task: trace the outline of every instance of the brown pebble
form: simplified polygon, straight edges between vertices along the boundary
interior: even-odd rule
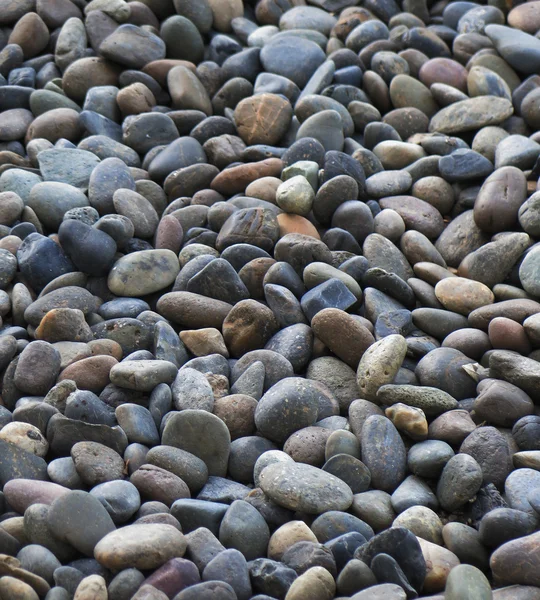
[[[167,88],[167,78],[169,71],[178,66],[184,67],[195,73],[196,69],[195,65],[188,61],[177,59],[160,59],[148,63],[143,67],[142,71],[155,79],[162,87]]]
[[[57,142],[60,139],[64,138],[70,141],[75,142],[79,140],[84,128],[80,125],[78,112],[69,108],[57,108],[48,111],[37,117],[28,128],[26,136],[26,142],[39,138],[46,139],[53,143]]]
[[[282,180],[276,177],[262,177],[254,181],[247,186],[245,191],[247,196],[257,198],[276,204],[276,192],[278,187],[283,183]]]
[[[8,44],[18,44],[23,51],[26,60],[34,57],[45,49],[49,41],[49,31],[46,25],[40,16],[34,12],[29,12],[19,19],[9,37]]]
[[[293,110],[289,101],[283,97],[276,94],[265,93],[248,97],[238,103],[234,112],[234,119],[238,133],[244,142],[248,145],[263,144],[276,145],[287,131],[293,114]]]
[[[190,498],[191,496],[188,486],[181,478],[166,470],[151,464],[144,464],[131,475],[130,480],[139,491],[142,497],[148,500],[162,502],[170,507],[177,500],[183,498]]]
[[[216,176],[211,183],[211,188],[228,197],[244,191],[249,184],[262,177],[272,176],[276,177],[280,175],[283,167],[283,162],[279,159],[275,158],[265,159],[265,160],[253,163],[249,163],[229,168],[223,171]]]
[[[152,108],[156,105],[156,100],[154,96],[147,86],[140,82],[136,82],[120,90],[117,95],[116,100],[121,111],[124,116],[135,114],[139,114],[147,112],[151,112]]]
[[[213,411],[226,425],[229,430],[232,440],[251,435],[255,432],[254,412],[258,402],[250,396],[242,394],[232,394],[215,400]]]
[[[183,239],[183,230],[182,226],[176,217],[169,215],[165,215],[160,221],[156,231],[154,248],[159,249],[168,249],[178,254],[181,248]]]
[[[71,364],[62,371],[59,376],[58,381],[67,380],[65,379],[73,380],[76,384],[78,389],[89,390],[99,395],[110,382],[109,374],[111,369],[118,361],[111,356],[99,355],[86,358]]]
[[[503,317],[496,317],[489,323],[488,330],[489,339],[493,347],[497,349],[513,350],[525,355],[531,352],[532,348],[528,337],[522,325],[513,320]]]
[[[320,239],[320,236],[316,228],[309,220],[302,216],[285,213],[277,215],[277,221],[279,225],[280,237],[293,233],[305,235],[312,237],[316,239]]]
[[[430,423],[428,437],[432,439],[444,441],[451,445],[456,446],[460,445],[469,434],[476,429],[476,425],[473,421],[468,411],[460,409],[455,409],[442,414]]]
[[[74,62],[68,67],[63,76],[63,89],[67,96],[77,102],[82,104],[89,89],[97,86],[118,85],[118,78],[121,71],[121,67],[100,57],[85,57]]]
[[[317,313],[313,318],[311,324],[314,334],[335,354],[352,368],[356,369],[360,360],[367,348],[376,341],[370,331],[351,315],[339,309],[333,308],[326,308]]]
[[[266,306],[254,300],[244,300],[237,303],[228,314],[223,323],[223,336],[230,353],[234,357],[239,358],[249,351],[263,348],[266,343],[279,329],[273,312]]]
[[[332,431],[323,427],[311,426],[302,429],[292,434],[286,441],[283,447],[283,451],[293,458],[294,461],[318,467],[322,467],[325,461],[325,453],[326,443]]]
[[[43,340],[52,343],[62,341],[87,342],[93,340],[93,333],[85,320],[83,312],[77,309],[63,308],[58,308],[48,312],[42,320],[35,332],[35,338]]]
[[[428,61],[420,68],[419,75],[420,81],[429,88],[433,83],[442,83],[453,87],[465,93],[467,92],[467,82],[468,72],[466,68],[458,62],[449,58],[437,57]]]
[[[179,336],[182,341],[194,356],[206,356],[212,354],[219,354],[227,358],[230,357],[221,332],[215,328],[204,328],[196,330],[185,330],[180,332]]]
[[[123,355],[122,348],[119,343],[113,340],[105,339],[96,339],[98,340],[93,340],[88,343],[88,347],[90,351],[93,356],[106,355],[114,357],[116,360],[120,361]]]

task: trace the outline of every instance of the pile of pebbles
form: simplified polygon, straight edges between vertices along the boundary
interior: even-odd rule
[[[540,1],[371,0],[0,0],[0,597],[4,600],[322,600],[339,599],[540,600]]]

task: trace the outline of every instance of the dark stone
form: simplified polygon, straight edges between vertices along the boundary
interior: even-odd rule
[[[248,563],[251,582],[255,593],[265,594],[279,600],[283,600],[285,597],[289,588],[298,575],[295,570],[286,566],[281,562],[276,561],[266,558],[260,558]]]
[[[355,553],[355,558],[360,559],[370,566],[375,556],[382,553],[390,555],[399,565],[408,581],[416,591],[421,590],[425,579],[427,567],[419,543],[414,535],[410,531],[396,526],[376,535],[366,544],[358,548]]]
[[[55,278],[66,273],[73,272],[77,270],[75,266],[64,252],[61,247],[52,240],[37,233],[31,233],[22,243],[17,252],[18,265],[20,270],[27,280],[31,282],[36,291],[40,291]]]

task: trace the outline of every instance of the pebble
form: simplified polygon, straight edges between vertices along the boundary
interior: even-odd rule
[[[373,400],[376,396],[377,392],[381,386],[392,381],[400,368],[406,353],[406,342],[402,335],[390,335],[374,344],[365,352],[360,361],[357,372],[357,381],[361,393],[367,400]]]
[[[535,597],[538,496],[538,301],[537,266],[540,99],[537,0],[521,4],[403,1],[311,0],[209,1],[0,0],[0,395],[0,460],[3,596],[62,598],[293,598]]]
[[[346,510],[352,502],[352,493],[348,485],[332,475],[312,466],[298,463],[292,464],[279,462],[268,466],[262,471],[259,477],[260,486],[270,499],[282,506],[291,510],[298,510],[312,514],[317,514],[330,510]],[[329,489],[333,490],[330,497]]]
[[[156,524],[133,524],[112,532],[102,538],[95,549],[96,560],[102,565],[109,569],[120,570],[127,568],[148,569],[154,569],[161,566],[170,559],[184,556],[187,544],[183,534],[170,525]]]

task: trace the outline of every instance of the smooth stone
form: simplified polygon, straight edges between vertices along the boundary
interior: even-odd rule
[[[0,462],[0,482],[4,485],[11,480],[22,478],[24,479],[47,480],[47,466],[45,461],[40,457],[34,455],[4,440],[0,440],[0,447],[2,451]]]
[[[526,74],[533,74],[537,72],[540,61],[540,45],[535,37],[526,33],[498,24],[490,24],[485,29],[485,33],[491,40],[502,57],[513,67]]]
[[[352,493],[348,485],[332,475],[314,467],[297,463],[293,464],[288,463],[275,463],[268,466],[261,472],[259,480],[261,488],[273,501],[286,508],[316,514],[330,510],[346,510],[352,502]],[[332,494],[328,495],[328,485],[333,489]]]
[[[56,484],[44,481],[39,481],[28,479],[17,479],[6,482],[4,486],[4,494],[11,507],[20,514],[24,514],[25,510],[33,504],[43,504],[50,505],[55,499],[60,497],[70,491],[65,488]]]
[[[48,512],[48,523],[54,534],[60,541],[67,542],[87,556],[93,556],[96,545],[106,535],[115,530],[115,526],[108,513],[98,499],[83,491],[71,491],[53,502]]]
[[[512,115],[513,108],[509,100],[492,96],[480,96],[454,103],[444,108],[434,115],[430,122],[429,132],[439,132],[452,135],[479,129],[483,127],[499,124]]]
[[[375,536],[364,545],[359,547],[355,553],[355,558],[362,560],[369,566],[375,556],[381,553],[387,554],[395,560],[404,573],[410,584],[416,589],[421,589],[426,575],[426,562],[422,554],[421,540],[406,529],[399,527],[393,527]]]
[[[317,410],[316,399],[318,395],[318,391],[312,383],[300,378],[285,378],[273,385],[260,400],[255,411],[255,424],[257,428],[264,436],[273,441],[284,442],[292,433],[306,426],[314,425],[317,419]],[[284,407],[287,407],[286,417],[283,413]]]
[[[406,405],[421,409],[428,416],[435,416],[458,407],[457,401],[449,394],[437,388],[426,386],[421,386],[403,385],[387,384],[378,389],[377,400],[384,405],[391,406],[396,403],[402,403]]]
[[[475,383],[465,372],[462,367],[475,361],[473,361],[457,350],[450,348],[435,348],[422,358],[415,369],[415,373],[422,385],[436,387],[448,393],[457,400],[461,400],[475,395]]]
[[[101,502],[116,524],[124,523],[130,519],[140,507],[141,501],[139,493],[135,486],[128,481],[116,481],[106,482],[94,487],[89,493],[94,496]]]
[[[98,562],[109,569],[120,570],[127,568],[134,568],[146,570],[161,566],[169,560],[176,557],[180,558],[184,555],[187,544],[185,537],[174,527],[170,525],[156,524],[134,524],[112,532],[102,538],[95,548],[95,557]]]
[[[188,409],[172,415],[167,421],[162,436],[162,444],[176,447],[191,453],[203,460],[206,464],[210,475],[226,475],[230,441],[230,434],[225,424],[217,417],[203,410],[194,410]],[[204,428],[204,435],[202,438],[200,428]]]
[[[84,194],[77,188],[64,184],[53,182],[43,182],[33,187],[28,200],[28,204],[36,213],[41,222],[48,228],[53,229],[59,227],[66,212],[73,208],[83,207],[88,205],[88,201]]]
[[[306,137],[317,139],[322,144],[326,151],[332,151],[334,150],[341,151],[343,147],[344,138],[342,120],[340,115],[336,110],[324,110],[311,116],[302,123],[297,133],[296,139],[299,140]]]
[[[442,508],[448,511],[452,511],[461,507],[477,493],[482,483],[482,471],[480,466],[475,459],[466,454],[457,454],[447,462],[442,472],[437,488],[437,496]]]
[[[444,226],[440,212],[425,201],[409,196],[396,195],[388,198],[383,198],[379,201],[380,205],[383,209],[391,209],[397,212],[402,218],[407,228],[418,231],[431,239],[437,239],[442,232]]]
[[[243,500],[238,500],[233,502],[225,514],[221,523],[219,531],[219,538],[221,542],[227,548],[234,548],[242,553],[247,560],[253,560],[262,556],[266,553],[267,548],[270,537],[270,531],[266,522],[258,510]]]
[[[525,512],[509,508],[496,508],[485,515],[480,522],[479,531],[480,539],[484,545],[490,548],[496,548],[507,542],[530,534],[534,532],[536,524],[536,517]]]
[[[36,289],[40,291],[49,283],[58,276],[68,273],[76,271],[76,267],[59,246],[52,240],[43,236],[38,233],[32,233],[25,238],[17,252],[17,257],[20,271],[31,281]]]
[[[491,233],[495,233],[499,231],[505,231],[513,227],[517,219],[519,210],[526,198],[525,188],[526,184],[523,174],[515,167],[507,166],[498,169],[485,181],[481,188],[474,205],[474,218],[477,225],[484,231]]]
[[[509,585],[513,584],[538,586],[539,577],[537,568],[538,564],[538,553],[536,550],[536,546],[539,536],[537,532],[532,534],[504,544],[493,553],[490,560],[490,565],[496,581],[502,584]]]
[[[357,299],[347,286],[341,279],[331,278],[313,288],[304,295],[301,300],[301,305],[305,315],[310,321],[317,313],[326,308],[333,308],[345,310],[351,307],[357,300]]]
[[[435,287],[435,293],[438,299],[446,309],[466,315],[466,316],[476,309],[493,303],[495,298],[490,289],[482,283],[459,277],[454,278],[449,278],[439,281]]]
[[[272,40],[263,47],[260,55],[260,59],[265,71],[286,77],[295,83],[301,90],[306,84],[315,71],[323,62],[325,58],[323,52],[317,44],[309,40],[295,37],[285,37],[280,42]],[[293,63],[289,60],[291,55],[295,56]]]
[[[397,430],[388,418],[372,414],[365,422],[362,428],[361,439],[363,460],[371,474],[371,485],[377,489],[392,493],[405,477],[406,465],[406,451]]]
[[[459,565],[459,560],[455,554],[443,547],[417,537],[418,541],[421,547],[427,566],[427,571],[423,591],[430,593],[441,592],[445,587],[447,578],[452,569]]]
[[[78,188],[87,188],[88,186],[91,173],[95,167],[99,164],[100,160],[97,156],[85,150],[61,148],[63,149],[55,149],[45,150],[39,153],[38,161],[42,175],[45,181],[54,181],[68,184]]]
[[[335,583],[333,578],[324,567],[314,566],[298,577],[292,584],[287,593],[286,598],[289,600],[302,600],[308,597],[317,600],[328,600],[335,596]]]
[[[217,536],[219,535],[219,528],[225,514],[229,507],[227,504],[205,500],[191,499],[180,499],[175,501],[171,508],[171,514],[177,518],[182,524],[183,531],[187,533],[198,530],[199,527],[204,527],[208,529]]]
[[[362,396],[368,400],[374,400],[380,387],[393,381],[405,357],[407,346],[404,338],[400,335],[390,335],[370,346],[363,355],[358,366],[357,375],[357,380]]]
[[[139,361],[123,361],[112,368],[110,374],[111,382],[120,387],[143,391],[152,391],[155,387],[161,383],[172,383],[177,373],[177,366],[167,361],[141,360]]]
[[[492,173],[493,169],[492,163],[486,158],[480,154],[468,149],[460,148],[449,155],[443,156],[439,159],[439,172],[448,182],[466,182],[484,177]]]

